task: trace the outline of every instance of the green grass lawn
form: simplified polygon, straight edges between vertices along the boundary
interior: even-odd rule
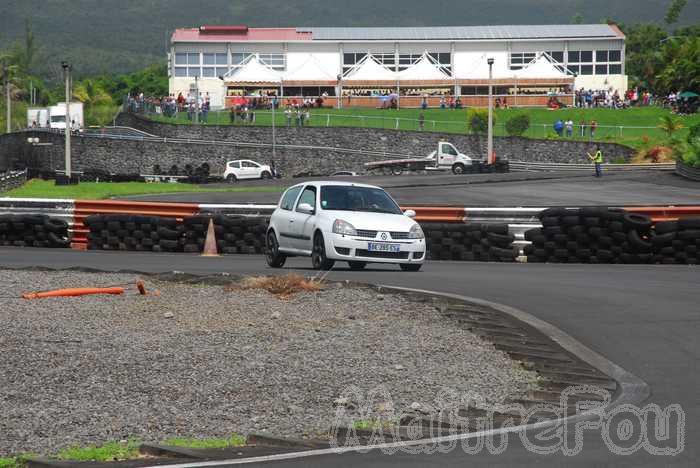
[[[3,195],[8,197],[21,198],[85,199],[90,200],[104,199],[134,195],[151,194],[201,192],[281,192],[284,188],[265,186],[237,186],[222,188],[211,188],[206,186],[187,184],[126,182],[120,183],[100,182],[102,183],[87,182],[69,186],[56,186],[54,181],[46,181],[38,179],[32,179],[22,186]]]
[[[553,128],[554,122],[558,119],[566,120],[570,118],[577,124],[582,120],[596,120],[599,126],[595,137],[596,141],[616,142],[637,148],[643,144],[643,137],[647,136],[653,143],[662,143],[665,135],[658,127],[661,117],[671,114],[669,110],[656,107],[644,107],[624,110],[606,109],[571,109],[551,110],[544,108],[500,109],[495,111],[495,135],[500,136],[506,135],[504,124],[512,116],[521,113],[528,113],[531,118],[531,126],[524,136],[532,138],[556,138]],[[408,130],[418,130],[418,119],[421,109],[407,109],[393,110],[362,108],[312,110],[309,125],[319,127],[363,127]],[[425,113],[425,131],[463,134],[467,132],[466,122],[467,110],[427,109]],[[211,112],[205,125],[230,124],[228,112]],[[175,118],[169,118],[158,115],[151,116],[154,120],[179,124],[191,124],[185,113],[181,113]],[[676,117],[685,127],[680,136],[686,134],[688,127],[700,123],[700,115]],[[267,111],[258,111],[256,115],[255,125],[270,126],[272,122],[271,112]],[[275,125],[286,126],[286,119],[282,112],[276,112]],[[590,139],[588,135],[581,138],[575,130],[575,139]],[[633,127],[653,127],[643,129]]]

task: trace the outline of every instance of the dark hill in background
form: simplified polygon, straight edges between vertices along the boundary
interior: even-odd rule
[[[645,21],[662,21],[670,0],[359,0],[347,1],[327,0],[48,0],[0,0],[0,49],[23,34],[25,19],[29,19],[44,52],[37,71],[52,81],[60,76],[59,61],[65,58],[73,63],[79,76],[130,71],[164,60],[168,35],[175,28],[197,26],[201,24],[247,24],[251,26],[402,26],[569,23],[572,16],[577,13],[582,15],[584,22],[597,23],[608,17],[626,23]],[[700,17],[700,1],[690,0],[678,25],[694,24]]]

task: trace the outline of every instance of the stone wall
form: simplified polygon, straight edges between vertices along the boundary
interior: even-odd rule
[[[271,159],[271,132],[269,127],[191,126],[156,123],[134,115],[122,114],[117,121],[119,125],[134,127],[155,135],[166,137],[166,141],[117,140],[75,136],[72,140],[72,158],[74,171],[101,170],[119,174],[152,173],[155,164],[165,171],[175,164],[182,169],[186,164],[196,167],[205,162],[210,165],[212,174],[222,174],[226,161],[237,159],[251,159],[266,163]],[[322,175],[341,170],[363,171],[363,163],[399,157],[424,157],[435,150],[440,140],[450,141],[467,155],[477,158],[486,153],[486,140],[482,136],[429,133],[375,129],[306,127],[278,129],[276,160],[277,169],[286,177],[305,172]],[[64,169],[64,139],[63,135],[40,132],[23,132],[0,136],[0,161],[10,168],[30,167],[46,170]],[[512,160],[561,163],[588,162],[586,152],[591,150],[588,144],[574,141],[533,140],[520,138],[496,138],[495,149],[498,155]],[[615,144],[600,144],[607,161],[630,158],[634,150]],[[37,147],[26,144],[26,138],[35,136],[54,145]],[[213,141],[211,143],[192,143],[170,142],[167,138]],[[387,154],[360,154],[342,149],[373,151]],[[284,145],[330,148],[329,149],[289,148]],[[236,143],[259,143],[261,147],[238,146]]]
[[[294,128],[277,128],[277,145],[301,145],[344,148],[392,153],[415,157],[424,157],[436,149],[438,141],[449,141],[469,157],[480,158],[487,153],[485,136],[363,128],[316,127]],[[116,121],[118,125],[136,128],[155,135],[171,138],[267,143],[271,142],[271,127],[249,126],[202,126],[169,124],[151,121],[138,115],[121,113]],[[494,147],[498,156],[520,161],[570,163],[588,163],[586,152],[592,149],[589,143],[563,139],[557,140],[542,140],[513,137],[495,137]],[[612,143],[599,143],[607,161],[622,159],[629,160],[635,151],[628,147]]]
[[[4,193],[19,187],[23,185],[27,179],[27,175],[25,170],[21,172],[0,172],[0,194]]]

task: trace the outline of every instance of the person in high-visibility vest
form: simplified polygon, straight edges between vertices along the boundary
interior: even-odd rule
[[[595,177],[602,177],[602,166],[603,160],[602,151],[597,146],[595,154],[587,153],[590,160],[594,163],[595,167]]]

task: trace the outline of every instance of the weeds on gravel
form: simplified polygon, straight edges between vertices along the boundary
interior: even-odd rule
[[[182,447],[197,449],[220,449],[234,447],[241,447],[246,445],[246,437],[235,433],[228,438],[215,439],[199,439],[177,438],[168,439],[162,444],[167,446]]]
[[[134,459],[139,457],[139,450],[140,442],[134,439],[130,439],[125,442],[109,442],[99,447],[95,446],[81,447],[76,446],[61,450],[58,454],[57,458],[61,460],[80,461],[92,461],[105,462],[109,461]]]
[[[281,299],[287,299],[300,292],[314,292],[322,290],[324,286],[323,282],[313,279],[308,279],[296,274],[291,273],[284,276],[266,277],[252,277],[246,278],[238,285],[228,289],[234,291],[238,289],[247,290],[254,290],[258,289],[265,290]]]

